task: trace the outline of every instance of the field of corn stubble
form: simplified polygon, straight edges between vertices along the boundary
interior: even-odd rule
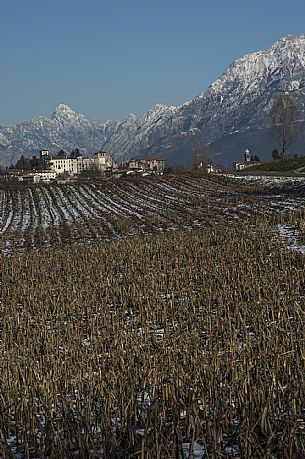
[[[96,183],[28,187],[0,190],[1,225],[0,382],[0,457],[5,458],[72,458],[134,459],[239,458],[301,459],[305,457],[305,275],[302,248],[305,199],[303,194],[255,192],[212,182],[204,178],[180,176],[100,185]]]

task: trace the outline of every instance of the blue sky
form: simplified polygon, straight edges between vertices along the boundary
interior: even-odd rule
[[[115,118],[120,119],[132,112],[139,116],[157,103],[179,105],[192,98],[207,88],[225,69],[233,60],[249,52],[264,49],[280,38],[288,34],[305,33],[305,0],[297,0],[179,0],[0,0],[1,14],[0,39],[1,43],[0,54],[1,63],[0,82],[0,123],[7,125],[40,115],[50,116],[56,105],[63,102],[90,119],[98,118],[104,121]]]

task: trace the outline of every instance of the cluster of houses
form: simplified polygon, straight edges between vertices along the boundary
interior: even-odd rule
[[[110,155],[103,151],[99,151],[94,154],[92,158],[85,158],[79,153],[75,155],[71,155],[59,154],[55,156],[51,156],[48,150],[41,150],[39,156],[45,167],[43,170],[32,170],[28,171],[12,170],[8,171],[9,176],[16,178],[21,181],[37,183],[41,181],[49,181],[64,177],[69,178],[77,177],[87,171],[102,173],[106,176],[121,177],[125,175],[139,175],[162,174],[165,168],[165,159],[151,158],[145,160],[139,159],[133,159],[121,165],[117,164]]]
[[[208,174],[212,173],[217,174],[222,172],[221,168],[218,166],[211,163],[201,162],[200,161],[197,165],[197,169],[204,170],[204,172],[208,173]]]
[[[101,150],[95,153],[92,158],[83,157],[78,149],[74,150],[68,155],[61,150],[57,155],[50,155],[49,150],[44,149],[39,151],[39,159],[34,155],[31,159],[22,157],[15,166],[6,171],[5,177],[16,179],[20,181],[36,183],[43,181],[60,180],[64,180],[86,175],[89,171],[88,177],[92,177],[91,173],[97,173],[106,177],[110,177],[119,178],[123,176],[136,175],[140,175],[163,174],[165,169],[165,160],[160,158],[136,159],[132,159],[120,165],[107,153]],[[221,173],[221,169],[208,161],[201,161],[196,164],[196,168],[202,170],[207,173]],[[241,170],[252,165],[257,163],[247,148],[245,151],[245,163],[234,163],[235,170]]]

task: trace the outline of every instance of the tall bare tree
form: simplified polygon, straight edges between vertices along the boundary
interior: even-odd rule
[[[213,164],[213,155],[209,146],[205,140],[203,139],[199,139],[193,144],[191,152],[193,167],[195,169],[201,169],[206,170],[209,165]]]
[[[289,95],[283,94],[276,97],[272,105],[269,113],[271,121],[273,137],[276,139],[281,149],[280,154],[281,158],[285,157],[286,152],[289,147],[303,131],[304,127],[301,118],[300,112],[294,100]]]

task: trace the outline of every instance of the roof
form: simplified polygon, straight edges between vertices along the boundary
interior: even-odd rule
[[[100,150],[95,153],[93,154],[95,155],[99,154],[108,155],[108,153],[106,151]]]
[[[153,160],[154,161],[165,161],[165,159],[157,158],[151,157],[153,158],[149,158],[146,160],[151,161]]]
[[[70,158],[72,157],[66,155],[64,156],[53,156],[52,155],[51,160],[56,160],[71,159],[76,159],[74,158]]]

